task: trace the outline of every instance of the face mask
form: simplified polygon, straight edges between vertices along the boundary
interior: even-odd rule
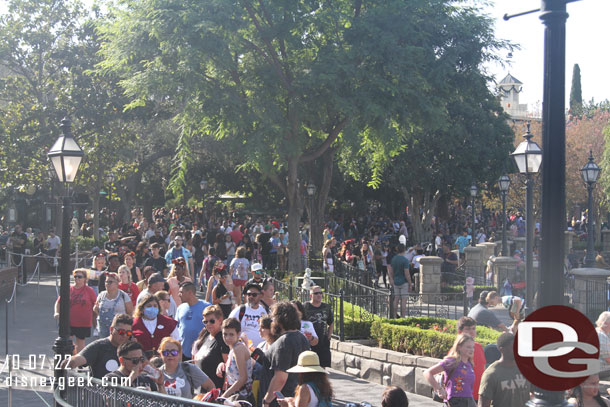
[[[144,310],[144,314],[145,318],[149,319],[153,319],[157,317],[159,311],[158,308],[154,307],[146,307]]]

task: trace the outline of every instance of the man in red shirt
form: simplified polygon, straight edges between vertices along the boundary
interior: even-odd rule
[[[243,225],[239,225],[234,228],[229,234],[236,245],[240,243],[243,238],[243,234],[241,230],[242,228],[243,230]]]
[[[478,402],[479,392],[479,388],[482,376],[485,369],[486,361],[484,352],[482,346],[475,340],[475,345],[473,358],[474,366],[475,379],[473,387],[473,397],[477,403]],[[466,334],[476,339],[476,321],[472,318],[465,316],[457,320],[457,334]]]

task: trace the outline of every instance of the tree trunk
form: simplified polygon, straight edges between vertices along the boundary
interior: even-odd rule
[[[297,167],[298,161],[294,158],[289,164],[288,173],[286,181],[286,187],[288,207],[288,222],[289,240],[288,267],[289,272],[294,273],[300,273],[302,269],[300,250],[299,223],[301,216],[303,207],[297,179]]]
[[[407,189],[403,188],[402,191],[405,198],[410,205],[410,210],[412,214],[411,218],[413,231],[412,242],[416,244],[424,242],[431,241],[432,237],[431,221],[435,212],[436,206],[441,194],[438,190],[433,194],[431,192],[427,191],[410,193]]]
[[[134,202],[137,190],[141,185],[141,179],[142,175],[141,171],[137,171],[128,176],[124,182],[124,188],[119,188],[119,195],[121,199],[119,211],[119,220],[121,225],[127,221],[129,221],[131,216],[131,208]]]
[[[92,202],[93,214],[94,228],[93,235],[96,242],[99,241],[100,236],[99,235],[100,218],[99,220],[100,212],[100,183],[101,177],[98,176],[95,185]]]
[[[323,155],[322,176],[322,182],[318,184],[319,186],[319,192],[314,198],[314,214],[313,219],[310,223],[311,230],[312,232],[311,245],[313,253],[317,256],[321,255],[323,243],[323,239],[322,235],[325,216],[326,204],[331,185],[333,170],[334,155],[336,150],[335,148],[331,148]]]

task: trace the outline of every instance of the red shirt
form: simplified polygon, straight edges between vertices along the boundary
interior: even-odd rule
[[[478,402],[479,394],[479,388],[481,381],[482,375],[485,370],[486,361],[483,348],[479,343],[475,341],[474,353],[473,357],[474,367],[475,379],[473,387],[473,398]]]
[[[75,286],[70,286],[70,326],[75,327],[91,327],[92,325],[93,307],[96,301],[97,297],[94,290],[90,287],[86,285],[76,290]]]
[[[120,283],[118,284],[118,288],[128,294],[134,306],[136,306],[136,300],[140,292],[140,291],[135,283],[131,282],[128,284],[124,283]]]

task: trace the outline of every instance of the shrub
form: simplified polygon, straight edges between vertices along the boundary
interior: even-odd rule
[[[396,320],[380,319],[374,320],[371,326],[371,337],[376,339],[380,347],[401,352],[405,352],[416,355],[422,355],[440,358],[444,357],[450,349],[456,337],[456,320],[432,317],[411,317]],[[476,339],[483,347],[491,343],[495,343],[500,332],[478,325]]]
[[[474,288],[473,298],[475,301],[478,300],[481,291],[497,291],[497,287],[493,286],[479,285],[475,285]],[[463,293],[464,289],[463,285],[449,285],[451,286],[442,287],[442,292],[445,293],[459,293],[459,294]]]

